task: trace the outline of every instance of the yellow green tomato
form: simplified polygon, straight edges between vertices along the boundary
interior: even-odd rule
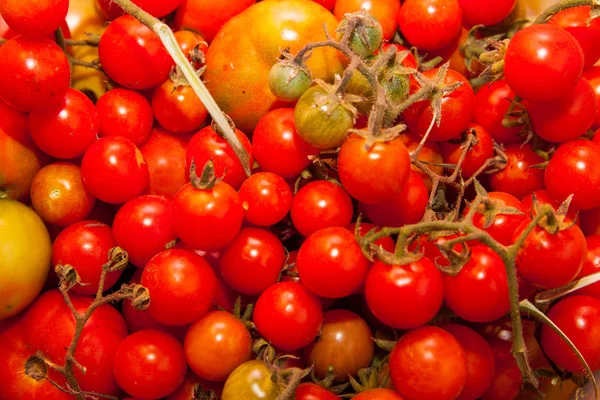
[[[237,367],[226,380],[222,394],[222,400],[275,400],[280,393],[282,389],[273,377],[274,372],[261,360],[252,360],[244,363]]]

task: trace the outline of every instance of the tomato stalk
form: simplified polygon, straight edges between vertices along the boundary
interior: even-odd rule
[[[553,16],[562,11],[571,8],[583,6],[589,6],[599,8],[600,6],[600,0],[562,0],[552,5],[546,9],[543,13],[538,16],[534,22],[534,24],[543,24],[549,21]]]

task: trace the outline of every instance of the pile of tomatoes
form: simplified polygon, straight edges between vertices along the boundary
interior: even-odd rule
[[[0,400],[84,398],[270,400],[334,400],[353,393],[356,400],[504,400],[533,398],[512,355],[509,280],[503,260],[495,249],[467,237],[450,255],[443,245],[465,233],[419,231],[401,250],[391,234],[374,242],[381,254],[408,253],[405,262],[390,263],[373,256],[359,239],[384,227],[410,227],[423,221],[472,219],[472,225],[487,232],[500,248],[511,246],[531,227],[516,256],[520,299],[535,300],[536,295],[600,272],[600,135],[593,132],[600,127],[600,20],[588,21],[592,5],[569,8],[540,23],[521,26],[523,4],[514,0],[229,0],[131,0],[144,11],[170,25],[179,46],[226,116],[249,158],[243,164],[154,31],[110,0],[39,0],[25,7],[20,0],[0,1],[0,273]],[[289,60],[309,43],[342,38],[348,14],[360,11],[372,16],[365,31],[350,33],[350,49],[370,66],[392,47],[398,55],[378,78],[391,104],[400,104],[430,82],[438,84],[430,97],[420,99],[384,123],[384,129],[406,124],[405,132],[372,133],[373,92],[357,70],[344,91],[335,91],[350,60],[331,46],[317,47],[291,71]],[[600,369],[600,282],[570,292],[542,310],[577,347],[592,371]],[[577,380],[586,370],[571,347],[551,328],[526,320],[523,324],[531,368]],[[470,214],[475,193],[468,186],[463,203],[453,206],[454,186],[438,185],[435,176],[450,176],[460,162],[459,183],[477,179],[481,204]],[[497,56],[493,64],[469,60],[469,46],[493,37],[485,46]],[[148,294],[149,304],[104,301],[134,289]],[[555,380],[543,378],[541,390],[564,400],[574,385],[570,380],[562,394]],[[129,266],[101,273],[125,251]],[[556,212],[530,224],[545,204]],[[493,81],[475,84],[478,74],[493,71]],[[459,270],[449,271],[459,256],[463,257]]]

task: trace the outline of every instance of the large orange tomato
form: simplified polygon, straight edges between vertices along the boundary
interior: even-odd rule
[[[279,102],[269,89],[268,80],[270,69],[280,55],[280,50],[289,47],[294,54],[307,43],[324,40],[326,36],[322,25],[326,24],[329,35],[334,36],[338,22],[334,16],[320,5],[308,0],[268,0],[257,3],[231,19],[223,27],[212,42],[207,55],[207,69],[204,75],[208,88],[223,111],[233,119],[237,127],[245,133],[250,134],[260,118],[272,109],[290,104]],[[331,80],[335,73],[342,73],[344,57],[335,50],[328,48],[315,50],[308,64],[314,78]]]

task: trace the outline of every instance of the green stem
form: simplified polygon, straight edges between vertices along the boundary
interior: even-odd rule
[[[556,3],[546,9],[543,13],[538,16],[534,22],[534,24],[543,24],[549,21],[553,16],[562,11],[571,8],[583,6],[600,6],[600,1],[596,0],[563,0]]]

